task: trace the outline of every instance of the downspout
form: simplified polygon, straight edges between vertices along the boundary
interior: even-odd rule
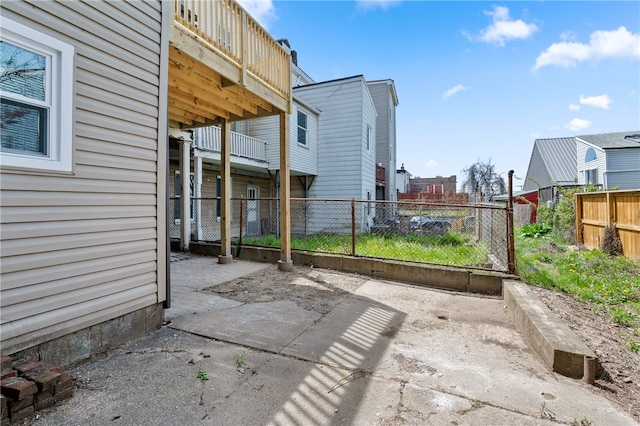
[[[164,160],[158,157],[158,165],[164,164],[164,170],[160,169],[158,179],[157,195],[160,196],[163,180],[165,189],[164,200],[165,211],[164,218],[165,230],[165,255],[164,264],[165,282],[163,308],[168,310],[171,306],[171,270],[170,266],[171,256],[171,242],[169,230],[169,181],[168,177],[169,165],[169,157],[168,112],[168,79],[169,57],[169,37],[170,27],[173,16],[169,2],[162,2],[162,13],[161,22],[159,82],[158,111],[158,131],[159,139],[158,154],[162,152],[160,145],[161,141],[165,145]],[[157,255],[160,263],[161,255],[160,251],[162,246],[159,243]],[[158,280],[158,293],[162,293],[160,286],[162,281]],[[161,206],[158,204],[158,211],[161,211]],[[159,264],[158,273],[162,270]],[[164,133],[164,140],[160,139]],[[158,225],[158,232],[162,228]]]

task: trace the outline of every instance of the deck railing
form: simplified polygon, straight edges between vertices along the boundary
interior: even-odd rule
[[[248,73],[263,83],[286,99],[290,99],[291,90],[290,77],[290,56],[280,44],[236,2],[232,0],[173,0],[174,21],[206,42],[242,69],[242,76]]]
[[[231,132],[231,155],[247,158],[260,161],[266,161],[266,142],[258,139],[235,132]],[[217,152],[221,152],[221,129],[215,126],[195,129],[194,140],[195,147],[204,151]]]

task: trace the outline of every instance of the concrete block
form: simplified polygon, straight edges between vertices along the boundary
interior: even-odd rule
[[[294,264],[303,265],[312,265],[318,268],[338,270],[343,270],[343,256],[332,255],[307,252],[292,252],[292,259]]]
[[[164,311],[162,303],[159,303],[154,305],[144,308],[145,320],[145,334],[150,333],[154,331],[159,329],[162,325],[164,320]]]
[[[469,274],[468,270],[413,264],[386,261],[384,264],[384,271],[378,273],[374,273],[374,276],[391,280],[406,282],[438,288],[460,291],[467,291],[469,280]]]
[[[583,377],[584,371],[584,356],[591,356],[597,360],[595,353],[584,344],[567,325],[544,304],[535,293],[529,290],[527,285],[516,281],[504,280],[503,296],[508,309],[512,313],[517,331],[521,332],[528,343],[541,358],[545,364],[553,371],[566,376],[578,379]]]
[[[44,343],[34,348],[39,355],[41,359],[45,360],[50,363],[60,366],[64,366],[69,365],[77,361],[88,358],[91,354],[90,350],[91,346],[91,336],[89,327],[78,331]]]
[[[343,256],[343,271],[358,273],[364,275],[370,276],[377,272],[381,272],[384,271],[384,261],[375,259],[354,257],[348,256]]]
[[[509,277],[505,274],[495,273],[484,271],[471,271],[469,278],[469,284],[468,291],[470,292],[502,296],[502,292],[503,280]]]

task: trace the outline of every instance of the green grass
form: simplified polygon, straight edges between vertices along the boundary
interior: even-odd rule
[[[585,251],[570,249],[561,242],[546,234],[538,235],[534,238],[529,236],[531,229],[516,233],[516,261],[519,275],[526,284],[553,288],[596,304],[595,310],[605,310],[614,322],[629,329],[635,336],[640,336],[640,263],[620,256],[611,256],[597,249]],[[628,347],[636,353],[640,352],[640,344],[629,337]]]
[[[484,244],[472,242],[468,236],[450,231],[441,236],[423,235],[416,234],[400,235],[362,234],[356,236],[356,255],[368,257],[383,258],[460,266],[480,266],[488,263],[488,249]],[[298,250],[344,254],[351,254],[352,246],[351,235],[327,234],[318,234],[302,237],[291,236],[291,249]],[[243,244],[270,247],[280,247],[280,240],[274,236],[257,237],[243,237]]]

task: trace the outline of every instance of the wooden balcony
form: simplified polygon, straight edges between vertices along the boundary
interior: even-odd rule
[[[240,6],[234,0],[171,0],[172,20],[169,39],[169,126],[187,128],[207,126],[224,120],[235,121],[276,114],[290,111],[291,99],[291,67],[290,54]]]

